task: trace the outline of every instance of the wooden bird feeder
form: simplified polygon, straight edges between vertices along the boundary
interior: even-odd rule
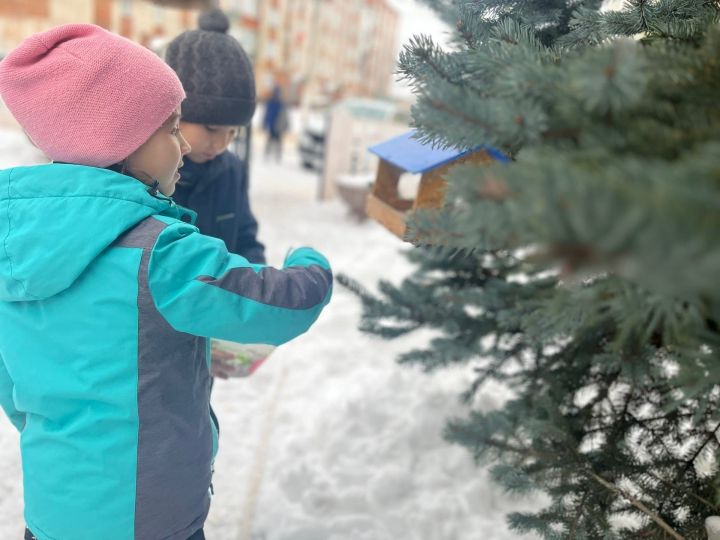
[[[377,174],[372,190],[367,199],[366,209],[367,215],[381,224],[401,239],[405,239],[408,215],[413,211],[421,209],[438,209],[443,205],[446,182],[445,176],[452,166],[468,161],[480,164],[488,164],[494,161],[508,162],[508,158],[498,150],[488,147],[464,151],[453,149],[440,149],[417,141],[414,130],[369,148],[370,152],[378,156],[379,162]],[[406,173],[421,174],[419,186],[415,199],[402,198],[398,189],[401,176]]]

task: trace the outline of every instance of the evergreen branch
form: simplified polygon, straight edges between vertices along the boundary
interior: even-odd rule
[[[463,121],[468,124],[473,125],[482,129],[488,133],[497,133],[496,128],[492,125],[477,118],[469,115],[437,99],[430,99],[428,104],[437,110],[448,114]],[[580,129],[576,128],[555,128],[546,130],[541,133],[541,137],[545,140],[576,140],[582,133]],[[517,115],[513,118],[512,122],[519,126],[523,125],[525,121],[522,116]]]
[[[571,526],[569,533],[571,538],[576,538],[576,533],[577,527],[581,517],[584,513],[584,506],[588,496],[588,492],[584,490],[582,499],[578,505],[576,505],[576,515],[574,520],[572,521]]]
[[[698,501],[712,510],[712,511],[716,512],[720,510],[720,506],[713,503],[682,486],[672,482],[654,473],[652,470],[648,470],[647,473],[648,474],[660,482],[666,485],[671,487],[676,490],[684,493],[690,497]]]
[[[431,105],[436,109],[456,117],[456,118],[460,119],[469,124],[477,126],[490,133],[491,133],[495,130],[490,124],[483,122],[476,118],[470,116],[438,100],[435,99],[430,101]]]
[[[628,494],[618,486],[604,479],[591,470],[589,473],[590,477],[602,486],[620,496],[628,501],[636,508],[646,515],[673,538],[676,540],[686,540],[683,536],[678,533],[659,516],[651,510],[641,501]]]
[[[421,35],[417,35],[412,37],[409,43],[405,45],[400,57],[397,74],[401,76],[399,80],[404,80],[415,81],[415,85],[422,85],[424,79],[428,79],[428,73],[433,73],[438,79],[446,82],[452,85],[459,85],[462,81],[455,78],[436,61],[436,57],[441,57],[449,62],[451,56],[443,52],[433,41],[429,36]],[[428,66],[430,70],[425,69]]]
[[[420,59],[424,61],[433,71],[439,78],[451,84],[456,85],[460,83],[460,81],[454,79],[444,70],[440,66],[435,60],[432,54],[422,48],[421,50],[423,54],[419,55]]]
[[[652,438],[655,443],[661,446],[667,456],[672,456],[672,450],[668,446],[664,436],[667,433],[658,433],[656,429],[645,424],[643,421],[639,420],[632,415],[630,416],[637,424],[649,432]]]
[[[488,445],[498,449],[514,453],[520,456],[527,457],[531,457],[540,460],[545,459],[549,460],[556,457],[549,453],[543,453],[532,448],[516,446],[504,441],[499,441],[491,437],[485,441]]]
[[[647,0],[637,0],[637,5],[639,9],[640,20],[641,24],[641,28],[643,31],[647,31],[649,27],[647,21],[645,11],[647,3]]]
[[[700,474],[700,458],[715,448],[720,356],[720,295],[718,287],[720,208],[720,113],[715,105],[720,91],[720,3],[716,0],[635,0],[618,12],[599,12],[598,0],[427,0],[457,23],[453,52],[445,53],[428,40],[405,52],[401,66],[419,98],[411,113],[422,140],[445,147],[472,148],[489,144],[514,154],[510,165],[486,167],[468,163],[453,168],[447,178],[446,205],[439,213],[415,212],[409,228],[447,247],[412,251],[416,272],[400,286],[380,287],[381,300],[363,296],[363,329],[387,338],[420,326],[442,334],[425,349],[401,356],[427,369],[466,362],[474,374],[462,396],[467,402],[491,381],[510,387],[516,395],[496,411],[484,414],[471,410],[466,417],[448,422],[444,436],[494,465],[491,479],[518,493],[529,488],[543,489],[553,501],[546,509],[510,517],[511,527],[550,538],[569,535],[586,538],[699,538],[719,482]],[[614,534],[609,517],[624,510],[643,518],[641,529]],[[621,477],[639,487],[626,489]]]
[[[685,469],[686,470],[693,466],[694,462],[706,446],[714,439],[716,439],[718,431],[720,430],[720,423],[718,423],[714,430],[708,435],[703,444],[698,447],[691,458],[687,462]]]
[[[466,403],[469,403],[480,387],[491,378],[496,376],[499,369],[504,365],[508,358],[501,356],[497,356],[487,368],[477,368],[475,371],[483,373],[474,380],[469,389],[464,392],[461,397],[462,401]]]

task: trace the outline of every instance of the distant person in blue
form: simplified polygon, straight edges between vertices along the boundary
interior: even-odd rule
[[[275,86],[271,96],[266,105],[263,123],[263,127],[267,132],[267,140],[265,150],[265,155],[267,159],[274,153],[278,163],[282,158],[282,139],[289,126],[287,106],[284,102],[282,96],[282,90],[279,86]]]

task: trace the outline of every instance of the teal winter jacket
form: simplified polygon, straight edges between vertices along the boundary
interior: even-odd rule
[[[192,224],[192,213],[151,192],[140,181],[108,170],[67,164],[53,164],[0,170],[0,404],[21,435],[26,524],[40,540],[184,540],[203,526],[209,507],[209,489],[217,439],[209,414],[209,338],[279,345],[305,332],[315,321],[331,296],[332,275],[326,258],[308,247],[291,252],[282,270],[255,264],[227,251],[222,241],[200,234]]]

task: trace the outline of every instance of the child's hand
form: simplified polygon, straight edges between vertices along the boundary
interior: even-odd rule
[[[224,341],[211,340],[211,372],[213,376],[224,379],[249,376],[260,367],[274,350],[274,346],[262,344],[242,344]]]
[[[224,379],[230,378],[235,368],[233,361],[234,357],[232,353],[220,349],[216,347],[215,342],[212,342],[211,347],[211,373],[213,377]]]

